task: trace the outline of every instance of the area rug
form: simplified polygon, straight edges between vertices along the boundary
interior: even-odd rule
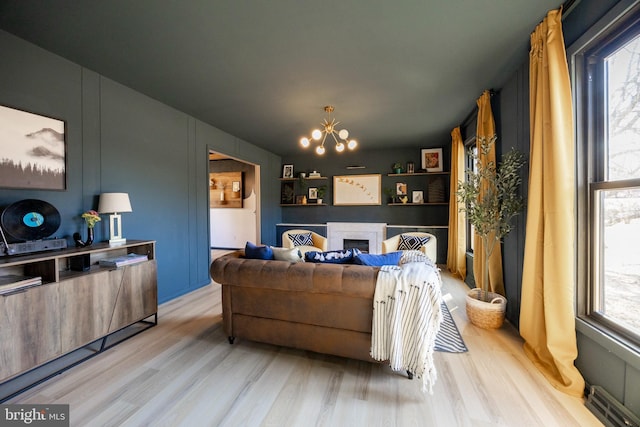
[[[443,320],[439,331],[436,337],[435,351],[455,353],[467,352],[468,350],[450,313],[446,304],[443,302],[441,305],[441,309],[443,316]]]

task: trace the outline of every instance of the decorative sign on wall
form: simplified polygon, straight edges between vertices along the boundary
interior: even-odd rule
[[[368,175],[346,175],[333,177],[333,193],[335,206],[372,205],[381,205],[381,174],[370,174]]]
[[[242,172],[218,172],[216,173],[210,173],[210,208],[243,208],[242,187]]]

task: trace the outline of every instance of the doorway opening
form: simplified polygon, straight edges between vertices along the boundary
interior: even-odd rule
[[[209,194],[210,250],[219,250],[239,249],[244,248],[247,241],[260,242],[260,179],[260,166],[210,150],[209,155]]]

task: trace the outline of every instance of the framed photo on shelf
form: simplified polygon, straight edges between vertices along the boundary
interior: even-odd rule
[[[313,200],[317,199],[318,197],[318,191],[317,187],[310,187],[308,190],[308,199]]]
[[[422,169],[428,172],[443,172],[443,152],[442,148],[436,148],[432,149],[421,149],[421,162]]]
[[[396,195],[407,195],[407,184],[403,182],[397,182],[396,185]]]
[[[283,167],[283,172],[282,177],[285,178],[294,178],[294,168],[293,164],[285,164]]]
[[[66,144],[65,121],[0,105],[0,172],[0,188],[30,189],[45,190],[66,190]]]
[[[424,202],[424,198],[423,191],[413,191],[412,194],[412,203],[417,204],[425,203]]]

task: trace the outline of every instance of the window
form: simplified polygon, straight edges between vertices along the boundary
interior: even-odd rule
[[[476,157],[477,153],[476,140],[475,134],[473,137],[467,139],[464,144],[465,148],[465,171],[469,170],[477,173],[477,168]],[[468,219],[466,222],[466,248],[467,252],[472,253],[474,252],[474,238],[475,232],[474,227]],[[466,173],[465,178],[466,180]]]
[[[586,286],[580,309],[590,320],[640,345],[640,257],[637,252],[640,239],[640,31],[638,5],[634,11],[628,12],[613,25],[600,33],[579,50],[574,58],[574,87],[577,93],[578,139],[579,236],[586,236],[586,242],[578,242],[579,254],[583,257],[578,274],[579,282]]]

